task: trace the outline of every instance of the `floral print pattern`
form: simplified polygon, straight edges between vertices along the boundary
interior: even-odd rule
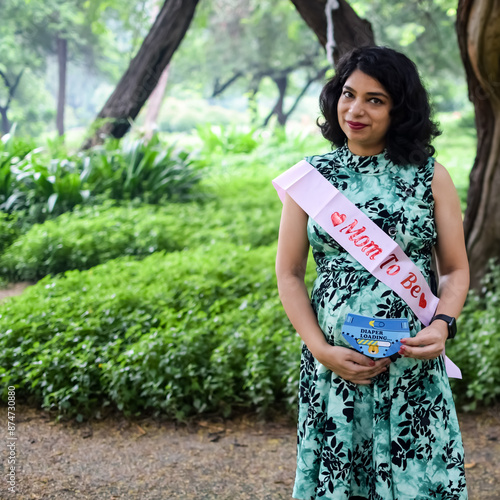
[[[315,360],[304,344],[301,357],[298,420],[297,469],[292,497],[302,500],[346,500],[358,496],[371,500],[462,500],[467,499],[463,447],[454,404],[442,357],[429,361],[401,358],[391,364],[388,371],[375,378],[370,386],[357,385],[341,378]],[[384,154],[368,157],[354,156],[345,145],[329,154],[307,157],[308,161],[402,247],[428,280],[432,281],[431,252],[436,240],[433,199],[431,185],[434,172],[434,159],[430,158],[424,166],[396,166]],[[311,303],[329,344],[350,347],[340,334],[347,312],[385,318],[407,317],[413,337],[423,326],[408,306],[389,288],[375,278],[310,218],[307,230],[318,274],[311,292]]]

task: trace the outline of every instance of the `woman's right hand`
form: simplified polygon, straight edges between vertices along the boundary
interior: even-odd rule
[[[332,346],[327,344],[314,356],[319,362],[339,376],[344,379],[360,385],[368,385],[372,383],[371,379],[387,370],[388,365],[392,362],[389,358],[382,358],[374,360],[366,356],[351,349],[340,346]]]

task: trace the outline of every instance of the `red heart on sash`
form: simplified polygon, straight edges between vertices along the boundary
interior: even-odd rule
[[[425,308],[427,305],[427,301],[426,301],[424,293],[422,293],[420,297],[419,305],[421,308]]]
[[[336,226],[344,222],[346,218],[346,215],[344,214],[339,214],[338,212],[334,212],[331,216],[331,220],[334,226]]]

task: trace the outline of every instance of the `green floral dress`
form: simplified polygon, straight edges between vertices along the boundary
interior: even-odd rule
[[[304,344],[301,359],[298,428],[297,466],[293,497],[297,499],[347,500],[354,495],[373,500],[467,499],[464,465],[464,452],[454,404],[442,357],[428,361],[400,358],[390,365],[388,371],[375,378],[370,386],[357,385],[341,378],[315,360]],[[431,184],[434,171],[434,159],[430,158],[425,166],[396,166],[384,154],[368,157],[354,156],[345,145],[329,154],[307,157],[308,161],[402,247],[427,279],[431,279],[431,250],[436,241]],[[321,328],[329,344],[350,347],[340,334],[347,312],[381,318],[408,318],[412,337],[423,327],[410,308],[389,288],[374,277],[343,249],[310,217],[307,230],[318,272],[311,294],[311,301]]]

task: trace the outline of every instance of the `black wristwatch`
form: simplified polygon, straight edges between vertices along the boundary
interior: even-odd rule
[[[432,318],[431,323],[438,319],[442,320],[446,322],[448,326],[448,339],[452,339],[455,337],[457,330],[456,321],[454,317],[451,317],[443,314],[440,314],[436,315]]]

